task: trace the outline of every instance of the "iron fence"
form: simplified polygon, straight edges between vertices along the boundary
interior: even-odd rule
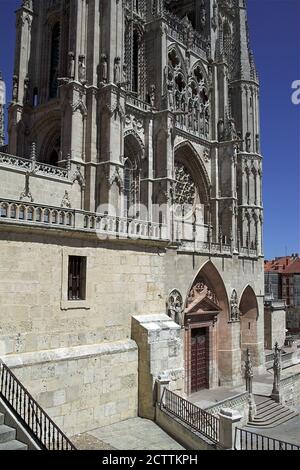
[[[235,450],[296,450],[300,450],[300,446],[292,443],[287,442],[264,435],[258,434],[248,430],[236,428],[235,433]]]
[[[0,359],[0,396],[12,412],[24,426],[32,437],[43,450],[76,450],[75,446],[71,442],[39,405],[7,366]]]
[[[219,419],[215,416],[207,412],[190,402],[165,388],[163,394],[161,402],[161,408],[163,408],[201,434],[208,438],[215,443],[219,443]]]

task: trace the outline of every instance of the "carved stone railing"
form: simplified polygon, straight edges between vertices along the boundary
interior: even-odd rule
[[[29,202],[12,201],[1,199],[0,202],[0,222],[11,223],[15,223],[28,225],[49,226],[55,226],[67,228],[75,228],[75,211],[70,209],[51,207],[44,205],[28,203]]]
[[[133,219],[122,218],[105,214],[89,213],[84,211],[72,209],[54,207],[38,204],[0,199],[0,223],[19,224],[51,228],[69,229],[89,232],[93,232],[106,237],[117,238],[163,240],[168,241],[167,225]]]
[[[16,156],[11,155],[4,153],[0,153],[0,167],[8,167],[13,168],[27,172],[30,172],[36,175],[47,176],[53,177],[61,179],[69,179],[69,173],[68,169],[50,165],[36,161],[35,159],[27,159]]]
[[[245,255],[252,256],[257,256],[257,250],[244,247],[241,247],[239,251],[240,251],[240,253]]]
[[[172,238],[170,232],[170,228],[165,224],[141,220],[133,218],[126,218],[113,215],[97,213],[92,213],[85,211],[59,207],[55,207],[22,201],[11,200],[0,198],[0,223],[16,224],[40,226],[89,232],[93,232],[106,237],[110,237],[134,239],[144,239],[168,241]],[[209,243],[208,241],[182,240],[178,239],[173,241],[179,244],[179,251],[221,255],[232,255],[232,246],[216,243]]]
[[[162,240],[168,240],[167,226],[166,225],[153,222],[149,222],[140,220],[113,216],[106,214],[102,214],[84,213],[84,229],[90,231],[90,230],[95,231],[100,234],[108,235],[110,234],[114,235],[116,234],[121,237],[126,237],[134,239],[139,238]]]
[[[218,416],[222,408],[240,409],[242,408],[247,409],[248,406],[249,394],[248,392],[244,392],[242,393],[237,395],[221,401],[214,405],[205,408],[205,411],[207,411],[214,415]]]
[[[14,156],[4,153],[0,153],[0,166],[5,166],[12,167],[28,171],[31,171],[32,167],[32,161],[28,159],[25,159],[20,157]]]
[[[210,243],[206,241],[201,241],[185,240],[180,243],[180,251],[191,252],[206,253],[218,255],[222,254],[223,255],[232,255],[232,248],[230,245],[226,245],[217,243]]]
[[[128,92],[126,96],[126,105],[129,105],[138,108],[143,111],[145,112],[153,110],[150,104],[140,99],[132,93]]]
[[[166,8],[163,13],[163,17],[166,22],[168,26],[169,31],[169,35],[175,40],[184,44],[188,43],[187,42],[187,29],[180,18],[168,10]],[[195,31],[193,31],[193,39],[192,44],[189,45],[192,50],[197,54],[206,60],[207,42]]]
[[[280,383],[280,387],[287,387],[291,385],[295,384],[295,382],[299,382],[300,384],[300,372],[293,375],[289,375],[291,376],[281,378]]]
[[[180,242],[180,251],[191,252],[204,253],[208,253],[214,255],[225,255],[232,256],[233,247],[230,245],[218,243],[210,243],[207,241],[184,240]],[[235,254],[239,254],[242,258],[245,254],[249,257],[253,258],[257,258],[257,253],[254,249],[249,253],[248,249],[246,252],[239,251],[241,252],[236,251]]]

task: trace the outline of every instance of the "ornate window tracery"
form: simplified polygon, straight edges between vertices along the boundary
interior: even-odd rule
[[[125,162],[124,169],[124,206],[125,216],[136,216],[136,211],[137,205],[139,201],[139,175],[136,166],[130,157],[128,157]]]
[[[125,137],[124,171],[124,217],[136,217],[139,209],[140,199],[140,176],[139,153],[139,147],[135,139],[131,136]]]
[[[125,45],[123,73],[124,79],[127,83],[127,89],[137,94],[140,99],[145,99],[145,54],[144,31],[144,24],[143,19],[145,8],[144,1],[128,1],[125,17],[125,36],[124,41]]]
[[[196,187],[191,175],[186,168],[182,163],[176,162],[175,165],[175,192],[174,190],[175,198],[175,204],[184,205],[193,205],[195,201],[196,191]]]
[[[60,40],[61,32],[60,23],[56,22],[52,29],[51,44],[50,72],[49,79],[49,98],[57,98],[58,84],[59,65],[60,47]]]
[[[210,104],[207,80],[199,63],[188,73],[185,69],[183,64],[175,47],[169,51],[168,64],[165,76],[167,104],[169,108],[177,113],[176,121],[179,126],[202,136],[209,137],[210,131]]]

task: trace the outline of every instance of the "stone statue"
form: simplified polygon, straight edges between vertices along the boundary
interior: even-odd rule
[[[105,83],[107,83],[108,79],[108,69],[107,58],[106,54],[101,54],[100,72],[100,82]]]
[[[167,79],[167,86],[168,102],[170,109],[173,110],[174,108],[174,85],[173,76],[169,73],[168,72]]]
[[[26,76],[26,78],[24,80],[24,104],[28,104],[29,102],[29,87],[30,81],[28,76]]]
[[[249,153],[251,152],[251,134],[252,133],[248,132],[247,131],[245,140],[246,144],[246,152]]]
[[[114,63],[114,82],[115,84],[119,84],[120,83],[121,75],[120,61],[120,57],[116,57]]]
[[[85,57],[84,55],[80,55],[79,57],[78,70],[78,76],[80,83],[84,84],[82,85],[86,84],[86,72]]]
[[[275,345],[274,356],[273,368],[274,376],[272,394],[272,398],[278,402],[280,402],[280,388],[281,368],[281,348],[279,348],[278,343],[277,341]]]
[[[228,121],[228,140],[237,140],[237,138],[238,138],[234,119],[230,118]]]
[[[150,87],[149,96],[149,101],[152,108],[156,107],[155,106],[156,94],[156,88],[154,84],[153,83]]]
[[[127,76],[128,72],[128,68],[126,63],[124,63],[123,66],[123,83],[121,84],[126,85],[128,83]]]
[[[245,373],[246,387],[246,391],[250,393],[252,393],[253,374],[252,362],[251,361],[250,351],[251,350],[247,349],[247,355],[245,363]]]
[[[72,79],[73,80],[75,76],[75,56],[74,52],[70,51],[68,54],[68,78]]]
[[[200,5],[201,14],[200,15],[200,20],[201,28],[204,29],[206,22],[206,9],[204,0],[201,0]]]
[[[256,153],[260,154],[258,153],[260,153],[260,135],[258,134],[256,134]]]
[[[220,121],[219,119],[218,126],[218,140],[221,141],[224,139],[224,121],[222,118]]]
[[[19,76],[15,75],[13,77],[13,81],[12,98],[13,102],[17,102],[18,100],[18,77]]]

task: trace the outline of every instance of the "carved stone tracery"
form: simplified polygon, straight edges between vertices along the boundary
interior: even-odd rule
[[[182,325],[182,320],[183,320],[182,316],[183,310],[183,299],[181,294],[177,289],[173,289],[175,290],[172,290],[169,296],[167,303],[167,313],[170,318],[176,323],[180,325]]]
[[[174,199],[175,204],[184,205],[193,205],[195,201],[196,191],[196,187],[191,175],[183,164],[176,162],[175,165],[175,190],[174,188],[175,201]]]

